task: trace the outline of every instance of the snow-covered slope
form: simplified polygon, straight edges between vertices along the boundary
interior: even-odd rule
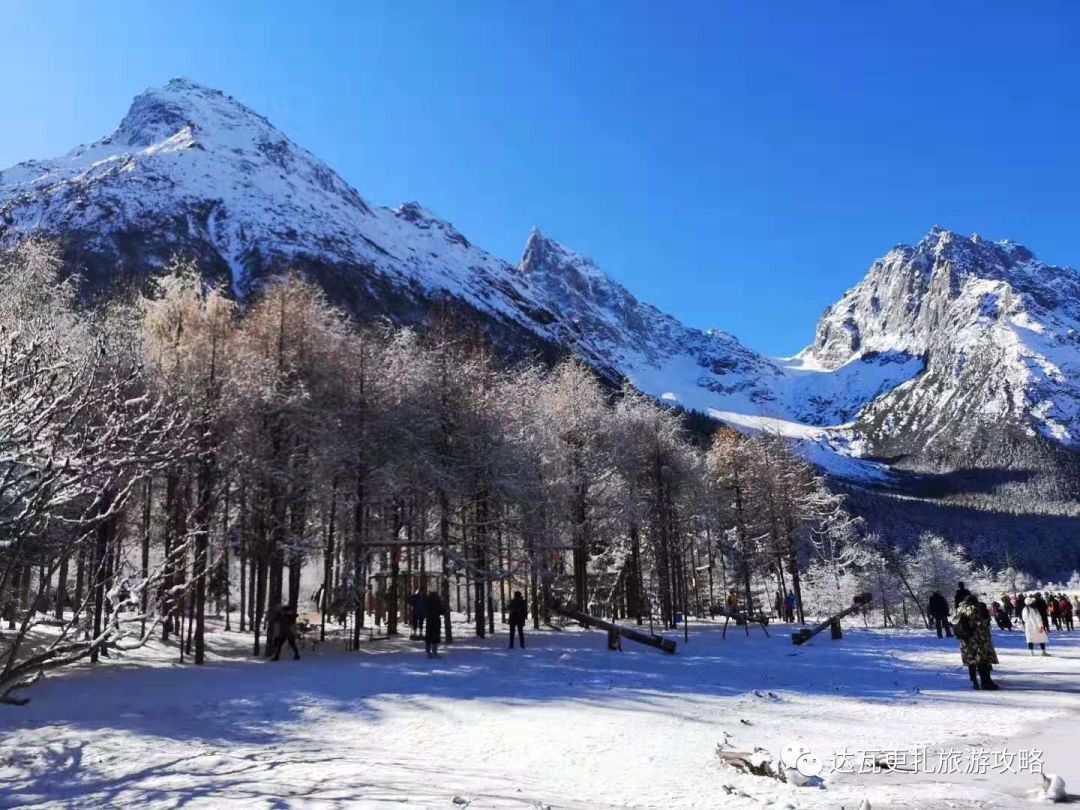
[[[436,292],[450,295],[495,316],[543,333],[542,321],[551,318],[513,266],[475,248],[451,226],[412,202],[392,210],[370,206],[329,167],[279,133],[266,119],[221,93],[183,79],[139,95],[115,132],[97,143],[79,148],[56,160],[26,162],[0,173],[0,231],[7,242],[33,231],[54,234],[78,244],[78,255],[108,265],[102,272],[132,276],[167,261],[175,252],[194,254],[209,274],[227,272],[237,290],[245,290],[265,274],[296,264],[321,267],[325,281],[351,287],[351,296],[385,302],[392,294],[412,301]]]
[[[854,417],[865,404],[922,370],[921,360],[894,351],[853,358],[833,368],[815,367],[801,358],[771,359],[750,350],[731,335],[718,330],[702,331],[685,325],[652,306],[638,301],[630,292],[600,271],[596,264],[534,231],[519,266],[524,275],[549,296],[550,305],[567,316],[575,332],[589,336],[590,346],[640,388],[666,401],[703,411],[732,412],[821,426],[840,424]]]
[[[828,469],[846,477],[881,478],[882,467],[853,461],[848,432],[829,429],[850,423],[868,403],[923,371],[922,359],[905,353],[888,351],[854,355],[827,368],[804,356],[788,359],[767,358],[743,346],[736,338],[718,330],[701,331],[687,326],[650,305],[639,302],[630,292],[604,274],[593,261],[577,254],[533,230],[520,265],[521,273],[549,296],[550,306],[565,315],[572,334],[587,336],[589,347],[640,389],[665,401],[708,413],[740,429],[779,433],[799,442],[807,456]]]
[[[31,161],[0,171],[0,247],[35,232],[61,239],[71,259],[98,289],[156,271],[178,254],[194,257],[205,271],[245,294],[273,273],[296,267],[324,285],[333,298],[363,317],[382,315],[404,323],[421,323],[438,301],[452,301],[476,320],[503,349],[517,356],[571,350],[614,381],[625,378],[662,400],[716,415],[742,428],[775,430],[801,440],[813,458],[845,475],[877,475],[880,470],[850,457],[903,458],[909,466],[943,469],[1010,456],[1032,436],[1069,449],[1080,443],[1080,282],[1072,271],[1043,265],[1021,246],[964,238],[937,228],[914,247],[896,247],[822,318],[814,344],[792,359],[762,357],[725,332],[694,329],[638,300],[590,261],[534,230],[517,267],[489,254],[416,202],[389,209],[369,204],[334,171],[274,128],[267,120],[227,95],[183,79],[139,94],[114,134],[57,159]]]

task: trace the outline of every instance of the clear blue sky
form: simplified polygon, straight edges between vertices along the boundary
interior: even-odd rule
[[[4,1],[0,33],[0,167],[31,157],[51,157],[111,132],[136,92],[180,75],[217,87],[250,105],[335,168],[370,201],[382,205],[417,199],[490,251],[516,262],[532,225],[593,259],[638,295],[692,324],[729,330],[754,348],[777,354],[794,352],[811,339],[819,312],[860,279],[871,261],[897,242],[914,242],[933,225],[1023,242],[1045,260],[1080,266],[1080,4],[861,2],[574,2],[288,3],[186,0],[181,3],[77,3]]]

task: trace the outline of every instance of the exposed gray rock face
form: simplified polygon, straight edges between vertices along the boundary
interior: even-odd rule
[[[658,397],[668,392],[670,401],[684,401],[684,397],[662,387],[691,391],[692,407],[700,406],[694,394],[707,401],[735,396],[760,409],[773,409],[778,398],[777,385],[784,375],[777,363],[745,347],[735,337],[718,330],[704,331],[687,326],[653,306],[639,301],[624,287],[606,276],[592,260],[581,256],[534,230],[529,238],[519,266],[521,274],[548,297],[551,307],[566,316],[560,326],[570,330],[561,336],[564,343],[572,345],[575,340],[585,339],[597,356]]]
[[[910,466],[940,470],[971,466],[999,466],[1020,462],[1037,437],[1073,449],[1080,441],[1080,276],[1072,270],[1040,263],[1027,249],[1010,242],[993,243],[935,228],[914,247],[899,246],[873,265],[865,279],[828,310],[818,326],[814,344],[803,353],[824,367],[835,368],[872,352],[897,351],[925,358],[925,371],[873,401],[860,415],[854,432],[870,455],[905,459]]]

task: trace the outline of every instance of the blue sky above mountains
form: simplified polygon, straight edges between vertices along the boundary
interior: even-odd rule
[[[1080,9],[1065,3],[1007,9],[979,4],[675,4],[323,4],[310,8],[264,3],[192,3],[177,5],[114,4],[91,11],[76,3],[11,3],[0,31],[0,65],[8,79],[0,87],[0,166],[59,154],[111,131],[139,90],[185,75],[236,96],[328,163],[372,202],[390,205],[413,198],[452,222],[472,241],[515,262],[533,225],[588,256],[640,297],[696,326],[720,326],[761,351],[791,354],[810,341],[819,312],[860,279],[872,260],[898,241],[915,242],[936,222],[961,232],[1021,241],[1047,262],[1080,265],[1076,228],[1080,166],[1075,150],[1080,64],[1071,48],[1080,27]]]

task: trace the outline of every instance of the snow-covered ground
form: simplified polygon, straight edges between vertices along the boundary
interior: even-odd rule
[[[792,646],[786,626],[730,632],[723,640],[716,626],[691,626],[690,641],[671,657],[626,641],[622,653],[607,652],[603,634],[587,631],[529,633],[527,650],[505,650],[505,635],[481,642],[464,634],[434,662],[409,640],[371,642],[359,653],[324,652],[277,663],[243,659],[246,636],[217,634],[213,663],[201,669],[171,664],[160,649],[140,653],[146,663],[66,674],[36,686],[28,707],[0,709],[0,807],[372,807],[575,808],[858,807],[865,798],[873,808],[1013,808],[1027,804],[1039,782],[1022,759],[1039,748],[1048,773],[1060,773],[1074,791],[1080,788],[1080,754],[1074,745],[1080,728],[1080,635],[1053,635],[1053,658],[1029,657],[1019,633],[997,634],[1000,692],[972,691],[953,641],[918,632],[851,629],[836,643],[823,634],[804,647]],[[732,750],[766,749],[774,760],[786,744],[803,744],[824,761],[824,787],[806,787],[736,772],[720,762],[715,750],[722,741]],[[846,748],[845,770],[859,771],[863,750],[884,758],[907,755],[921,773],[834,773],[829,770]]]

